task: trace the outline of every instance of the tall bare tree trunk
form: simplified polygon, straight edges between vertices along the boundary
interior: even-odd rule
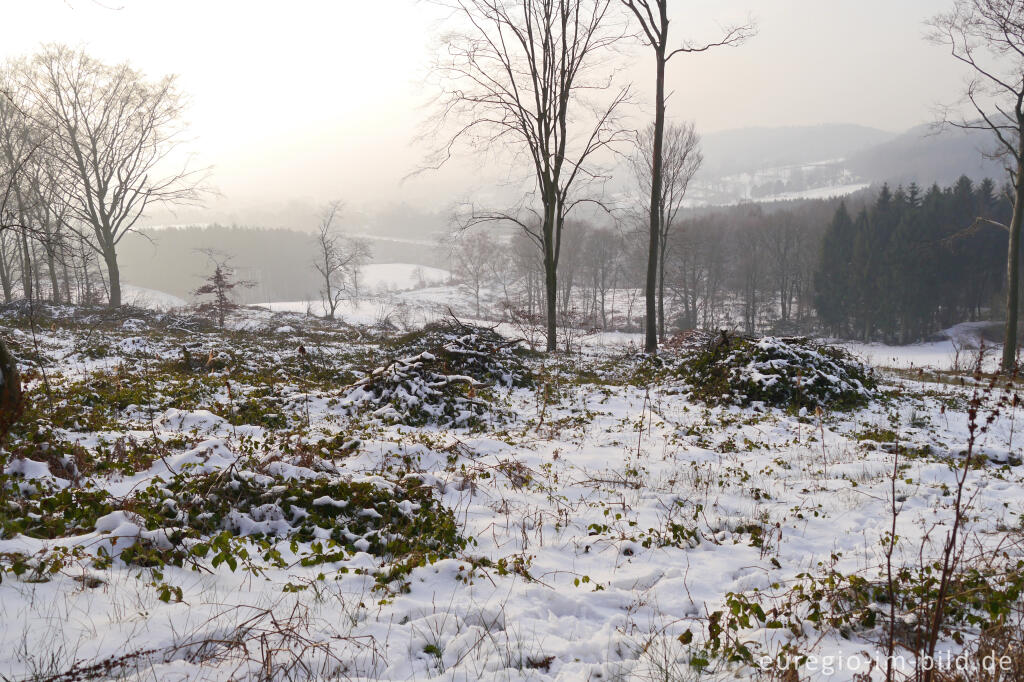
[[[120,277],[116,251],[114,247],[108,248],[104,248],[104,259],[107,267],[109,288],[109,307],[114,308],[120,307],[122,303]]]
[[[43,218],[44,240],[42,244],[47,262],[47,266],[51,289],[51,299],[54,304],[60,304],[62,301],[62,293],[58,277],[57,260],[57,251],[59,244],[54,226],[48,215]]]
[[[12,299],[12,285],[11,276],[8,265],[6,243],[6,239],[0,243],[0,286],[2,286],[3,294],[5,303],[10,303]]]
[[[646,296],[645,352],[653,353],[657,352],[658,343],[657,312],[657,286],[662,188],[663,145],[665,121],[665,68],[666,64],[664,46],[655,45],[656,65],[656,83],[654,135],[653,144],[651,193],[649,223],[650,234],[645,296]],[[667,32],[667,18],[663,16],[663,30]]]
[[[93,302],[94,295],[90,270],[89,265],[89,260],[90,254],[82,242],[80,242],[80,254],[82,261],[82,268],[84,283],[85,301],[90,304]]]
[[[32,270],[33,266],[27,236],[23,229],[20,233],[20,250],[22,265],[22,278],[23,292],[25,299],[29,301],[33,300]]]
[[[1020,254],[1020,242],[1022,222],[1024,218],[1024,139],[1020,141],[1021,151],[1018,161],[1014,187],[1015,194],[1012,217],[1009,227],[1009,239],[1007,255],[1007,276],[1006,325],[1001,367],[1004,372],[1012,372],[1016,366],[1017,333],[1019,314]]]
[[[658,330],[660,342],[664,343],[666,339],[665,306],[665,268],[667,245],[667,236],[663,234],[660,236],[659,251],[658,276]]]
[[[19,373],[16,362],[4,340],[0,337],[0,447],[2,447],[11,428],[22,414],[24,404]]]
[[[53,303],[58,304],[62,303],[62,293],[59,281],[55,255],[52,248],[46,248],[47,256],[47,262],[52,294],[51,296]]]
[[[31,242],[32,256],[33,263],[35,263],[35,267],[33,268],[34,288],[37,299],[41,301],[43,298],[41,281],[41,269],[42,255],[37,251],[36,241]]]
[[[70,304],[74,302],[71,287],[71,279],[68,262],[70,255],[67,250],[62,248],[63,253],[61,258],[62,274],[64,293],[64,300]]]
[[[550,352],[557,350],[557,255],[554,235],[556,228],[556,214],[553,202],[548,202],[545,213],[543,229],[545,233],[544,250],[546,332],[547,337],[546,350]]]

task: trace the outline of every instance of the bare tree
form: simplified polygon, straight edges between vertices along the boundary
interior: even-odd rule
[[[361,240],[347,239],[337,231],[337,220],[343,208],[342,201],[335,200],[328,203],[322,211],[316,235],[317,257],[314,266],[322,279],[321,297],[327,319],[334,319],[337,308],[348,288],[348,282],[356,283],[356,272],[369,257],[369,246]]]
[[[488,234],[478,231],[464,232],[457,235],[451,254],[455,272],[462,278],[462,285],[473,297],[475,304],[475,317],[481,318],[481,294],[493,272],[498,245]]]
[[[608,299],[611,292],[617,287],[621,266],[621,258],[624,247],[623,240],[616,230],[605,228],[591,230],[585,240],[582,252],[584,273],[590,296],[590,317],[593,323],[599,322],[602,329],[607,329],[609,321],[608,308]]]
[[[116,246],[152,204],[197,203],[201,195],[201,173],[187,168],[168,170],[172,153],[178,148],[183,131],[179,122],[185,105],[172,76],[151,82],[127,64],[109,66],[66,46],[52,45],[46,47],[27,64],[23,74],[25,85],[33,94],[33,110],[49,136],[47,147],[59,171],[68,199],[68,218],[85,226],[91,245],[106,263],[109,285],[109,304],[114,307],[121,305],[121,287]]]
[[[28,169],[26,192],[29,197],[29,202],[36,240],[42,248],[42,255],[46,262],[51,299],[55,303],[60,303],[62,299],[58,265],[66,256],[67,195],[62,191],[62,184],[59,180],[52,155],[43,153],[35,155]],[[35,271],[37,279],[41,270],[38,266]],[[41,288],[37,286],[37,290],[41,292]],[[39,264],[42,259],[36,259]]]
[[[38,145],[32,143],[28,136],[21,110],[15,106],[15,101],[7,77],[0,81],[0,279],[2,283],[5,302],[11,301],[11,285],[7,260],[7,244],[9,235],[19,232],[24,235],[25,231],[20,190],[27,166]],[[24,407],[21,380],[16,360],[11,352],[5,339],[0,335],[0,450],[10,430],[21,416]],[[6,463],[0,460],[0,472]]]
[[[35,292],[32,252],[29,241],[30,233],[34,231],[34,206],[30,179],[39,157],[44,151],[41,147],[45,138],[27,111],[26,91],[18,86],[11,77],[9,69],[5,69],[0,87],[0,162],[4,166],[5,183],[0,228],[16,233],[16,242],[20,263],[22,290],[26,299],[33,300]]]
[[[371,261],[373,254],[372,247],[369,241],[357,237],[347,236],[342,238],[343,252],[351,255],[347,258],[348,262],[343,270],[343,283],[350,291],[352,299],[358,299],[360,295],[360,280],[362,273],[362,268]]]
[[[980,221],[998,225],[1008,231],[1006,325],[1001,367],[1005,373],[1015,369],[1018,338],[1021,224],[1024,219],[1024,4],[1019,0],[956,0],[952,11],[936,15],[930,21],[931,30],[928,36],[932,42],[949,47],[953,57],[971,68],[975,74],[967,84],[964,98],[969,114],[954,118],[947,114],[944,122],[960,128],[990,131],[998,144],[993,156],[1005,159],[1010,180],[1013,208],[1010,224],[1005,225],[986,218]]]
[[[459,142],[481,150],[504,144],[528,164],[531,190],[516,210],[480,212],[472,208],[462,227],[493,221],[508,221],[520,227],[543,253],[547,350],[557,349],[557,275],[565,218],[579,203],[593,199],[584,195],[585,186],[599,175],[592,164],[599,152],[626,139],[616,119],[617,110],[629,96],[629,87],[614,87],[609,75],[593,75],[603,53],[623,36],[612,24],[611,0],[435,0],[451,10],[460,28],[445,35],[436,71],[443,85],[433,132],[444,140],[427,164],[434,169],[448,161]]]
[[[665,75],[667,63],[677,54],[700,52],[719,46],[736,46],[754,34],[754,26],[750,23],[728,27],[719,40],[701,44],[687,42],[673,49],[669,45],[669,30],[668,0],[620,0],[638,21],[648,44],[654,50],[656,61],[656,87],[651,162],[652,179],[650,184],[649,241],[646,283],[646,320],[645,351],[656,352],[658,340],[656,325],[657,315],[656,294],[658,263],[661,251],[659,247],[663,172],[663,152],[665,125]]]
[[[790,322],[792,315],[792,305],[796,292],[800,270],[801,244],[805,239],[799,227],[788,214],[765,215],[763,223],[755,234],[755,240],[766,257],[767,267],[771,278],[774,282],[779,301],[779,319],[783,322]]]
[[[696,132],[694,122],[666,124],[662,149],[661,192],[658,203],[657,318],[657,329],[660,340],[664,342],[666,334],[665,311],[665,265],[670,233],[673,228],[690,182],[704,161],[700,146],[700,137]],[[631,159],[631,164],[642,192],[649,193],[654,174],[655,125],[651,125],[638,135],[636,151]]]

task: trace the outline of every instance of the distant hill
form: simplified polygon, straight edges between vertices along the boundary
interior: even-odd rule
[[[921,125],[899,134],[856,125],[838,124],[818,126],[739,129],[708,134],[703,137],[704,166],[695,179],[688,196],[694,205],[722,205],[743,201],[770,201],[846,195],[873,184],[906,184],[912,181],[924,186],[933,184],[950,185],[963,174],[977,181],[987,177],[1003,183],[1006,174],[1000,162],[985,158],[984,153],[993,149],[991,135],[983,131],[965,131],[953,128],[936,133],[930,125]]]
[[[953,128],[936,133],[930,125],[921,125],[887,141],[851,155],[846,162],[847,168],[856,175],[876,181],[886,181],[892,184],[905,184],[913,180],[922,185],[929,185],[936,182],[943,186],[952,184],[963,174],[977,181],[987,177],[1001,183],[1006,176],[1001,162],[985,158],[984,153],[994,150],[992,135],[983,131],[965,131]]]
[[[783,127],[761,127],[740,129],[706,134],[701,137],[705,160],[703,172],[710,176],[724,176],[776,167],[807,164],[846,158],[857,152],[879,144],[895,137],[894,133],[867,127],[849,124]]]

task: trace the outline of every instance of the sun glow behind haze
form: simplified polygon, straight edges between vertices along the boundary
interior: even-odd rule
[[[0,58],[30,53],[42,41],[81,46],[105,61],[127,60],[152,77],[175,72],[190,101],[187,117],[197,164],[214,166],[213,182],[230,202],[342,198],[358,203],[405,201],[439,207],[482,181],[479,165],[464,159],[446,171],[401,182],[427,151],[413,143],[432,93],[426,84],[433,44],[446,14],[431,3],[414,0],[257,2],[196,0],[0,0],[0,12],[7,28]],[[956,97],[962,76],[945,51],[923,43],[923,21],[949,4],[940,0],[673,0],[673,36],[700,39],[714,36],[721,24],[756,18],[760,34],[743,47],[677,58],[669,68],[669,116],[695,120],[702,133],[730,128],[844,122],[900,130],[931,119],[934,105]],[[634,81],[638,99],[631,123],[642,126],[650,112],[651,57],[638,47],[622,75]]]

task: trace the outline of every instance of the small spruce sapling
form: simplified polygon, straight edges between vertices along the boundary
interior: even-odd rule
[[[199,312],[208,312],[214,314],[220,327],[224,328],[227,314],[238,307],[233,298],[233,291],[237,288],[251,288],[255,286],[254,282],[235,279],[235,272],[229,261],[229,257],[210,251],[205,251],[214,268],[203,284],[192,293],[198,297],[207,296],[213,299],[201,303],[198,307]]]

